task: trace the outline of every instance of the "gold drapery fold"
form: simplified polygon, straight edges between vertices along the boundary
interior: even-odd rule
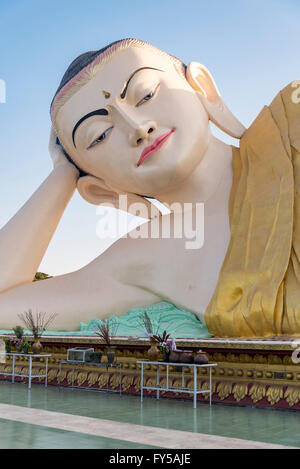
[[[300,334],[300,129],[300,104],[293,103],[292,96],[295,89],[290,85],[279,93],[269,107],[265,106],[257,118],[241,139],[240,149],[233,148],[233,181],[229,204],[229,213],[231,237],[227,252],[220,272],[217,287],[205,313],[206,322],[210,333],[220,337],[263,337],[287,334]]]

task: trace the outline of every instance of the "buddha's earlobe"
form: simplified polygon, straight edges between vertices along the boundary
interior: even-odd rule
[[[133,215],[148,218],[156,217],[159,212],[158,210],[154,210],[149,201],[142,196],[135,194],[131,194],[120,191],[111,187],[102,179],[89,175],[80,178],[77,183],[77,189],[84,200],[94,205],[101,205],[113,207],[117,209],[125,211]]]
[[[187,66],[186,75],[187,80],[192,87],[194,89],[199,93],[198,96],[207,112],[210,120],[223,131],[234,138],[241,138],[246,129],[236,117],[232,113],[228,108],[225,103],[210,72],[201,64],[196,62],[192,62]]]

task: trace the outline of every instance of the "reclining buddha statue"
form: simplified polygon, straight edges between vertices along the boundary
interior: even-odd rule
[[[62,79],[51,105],[52,128],[49,148],[53,163],[53,171],[20,210],[0,231],[0,328],[11,328],[20,313],[28,309],[58,313],[55,326],[58,330],[75,330],[81,321],[125,313],[131,309],[166,301],[193,313],[205,323],[210,333],[220,337],[262,337],[300,334],[300,328],[300,81],[295,81],[278,94],[269,106],[265,106],[247,130],[227,107],[210,72],[201,63],[193,62],[187,65],[175,57],[145,42],[134,39],[125,39],[113,43],[99,50],[84,53],[72,62]],[[76,188],[87,202],[95,205],[108,204],[120,209],[120,201],[126,195],[129,208],[139,203],[144,206],[149,220],[143,227],[148,230],[149,236],[139,236],[139,228],[117,241],[106,251],[82,269],[39,282],[32,281],[61,218]],[[183,216],[195,216],[200,203],[204,206],[204,244],[196,249],[188,248],[184,236],[151,236],[160,231],[166,220],[174,230]],[[236,147],[226,144],[212,134],[210,122],[240,142]],[[152,216],[153,198],[171,208],[169,215]],[[183,214],[186,206],[193,208]]]

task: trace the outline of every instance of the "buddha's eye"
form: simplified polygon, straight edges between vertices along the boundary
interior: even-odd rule
[[[107,136],[109,135],[113,128],[112,126],[105,131],[95,140],[92,143],[88,148],[89,149],[100,143],[104,141]]]
[[[136,107],[140,106],[145,103],[149,101],[153,98],[157,91],[160,85],[159,83],[154,90],[149,93],[141,100],[136,104]]]

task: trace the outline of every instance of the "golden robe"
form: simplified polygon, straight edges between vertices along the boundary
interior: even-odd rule
[[[242,137],[239,149],[233,147],[233,181],[229,205],[229,213],[231,237],[228,249],[220,273],[216,289],[205,314],[208,329],[214,336],[225,337],[259,337],[300,334],[300,103],[294,102],[295,87],[290,85],[279,93],[270,106],[265,106],[255,121]]]

